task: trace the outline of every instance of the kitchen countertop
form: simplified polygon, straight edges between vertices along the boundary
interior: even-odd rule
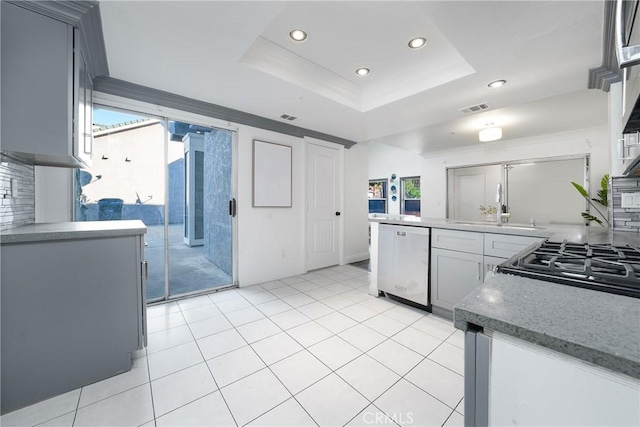
[[[640,379],[640,299],[505,274],[498,273],[459,302],[454,309],[454,323],[457,329],[466,330],[468,323],[504,333],[615,371]]]
[[[78,239],[110,237],[132,235],[145,234],[147,229],[143,222],[139,220],[116,220],[114,221],[98,221],[76,222],[50,223],[41,223],[31,224],[11,229],[0,233],[0,244],[24,243],[44,241]]]
[[[380,214],[371,214],[368,221],[388,224],[426,227],[464,231],[515,235],[547,238],[551,241],[565,241],[580,243],[626,245],[636,246],[640,247],[640,233],[623,231],[612,231],[608,228],[597,226],[567,225],[559,224],[542,224],[536,227],[526,224],[518,224],[508,223],[501,225],[491,222],[462,221],[438,218],[425,218],[413,216]]]

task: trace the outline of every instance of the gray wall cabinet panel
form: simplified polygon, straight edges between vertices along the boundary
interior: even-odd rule
[[[131,353],[142,346],[144,299],[141,263],[142,251],[142,236],[135,235],[98,239],[83,239],[2,245],[1,256],[2,267],[1,330],[1,385],[2,413],[75,389],[128,370],[131,366]]]

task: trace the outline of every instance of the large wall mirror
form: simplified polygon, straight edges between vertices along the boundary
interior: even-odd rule
[[[531,223],[534,219],[536,223],[559,224],[585,224],[580,212],[588,211],[588,204],[572,185],[572,181],[582,185],[588,190],[589,155],[535,159],[501,163],[447,168],[447,217],[452,219],[470,221],[492,220],[495,216],[497,186],[500,182],[503,187],[504,202],[511,216],[508,222],[517,223]]]

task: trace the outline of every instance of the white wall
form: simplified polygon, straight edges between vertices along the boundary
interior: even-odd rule
[[[39,223],[50,222],[66,222],[72,220],[73,188],[72,182],[74,169],[51,167],[35,166],[35,222]]]
[[[369,146],[365,142],[344,150],[344,206],[343,210],[344,250],[344,263],[350,263],[364,260],[369,258],[368,227],[368,202],[367,195],[369,175],[367,158],[369,158]]]
[[[391,183],[388,186],[388,214],[400,214],[400,189],[399,178],[403,177],[420,176],[422,175],[423,158],[419,155],[406,150],[393,147],[379,143],[371,143],[369,147],[369,179],[385,179],[390,180],[391,174],[396,174],[397,178],[395,183],[398,188],[397,199],[394,203],[391,199],[390,187]],[[429,187],[424,185],[421,179],[421,186],[422,198],[429,197]]]
[[[602,176],[610,172],[610,147],[608,126],[595,128],[584,129],[534,137],[481,144],[477,146],[426,154],[422,163],[422,174],[421,186],[424,194],[421,206],[422,217],[441,218],[446,217],[446,167],[465,166],[480,164],[590,153],[591,157],[590,182],[590,191],[593,198],[599,188],[599,182]]]

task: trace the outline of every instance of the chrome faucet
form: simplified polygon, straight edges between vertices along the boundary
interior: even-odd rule
[[[502,223],[507,222],[511,214],[506,212],[506,207],[503,203],[503,188],[501,183],[498,183],[497,186],[496,196],[497,210],[496,217],[497,225],[501,225]]]

